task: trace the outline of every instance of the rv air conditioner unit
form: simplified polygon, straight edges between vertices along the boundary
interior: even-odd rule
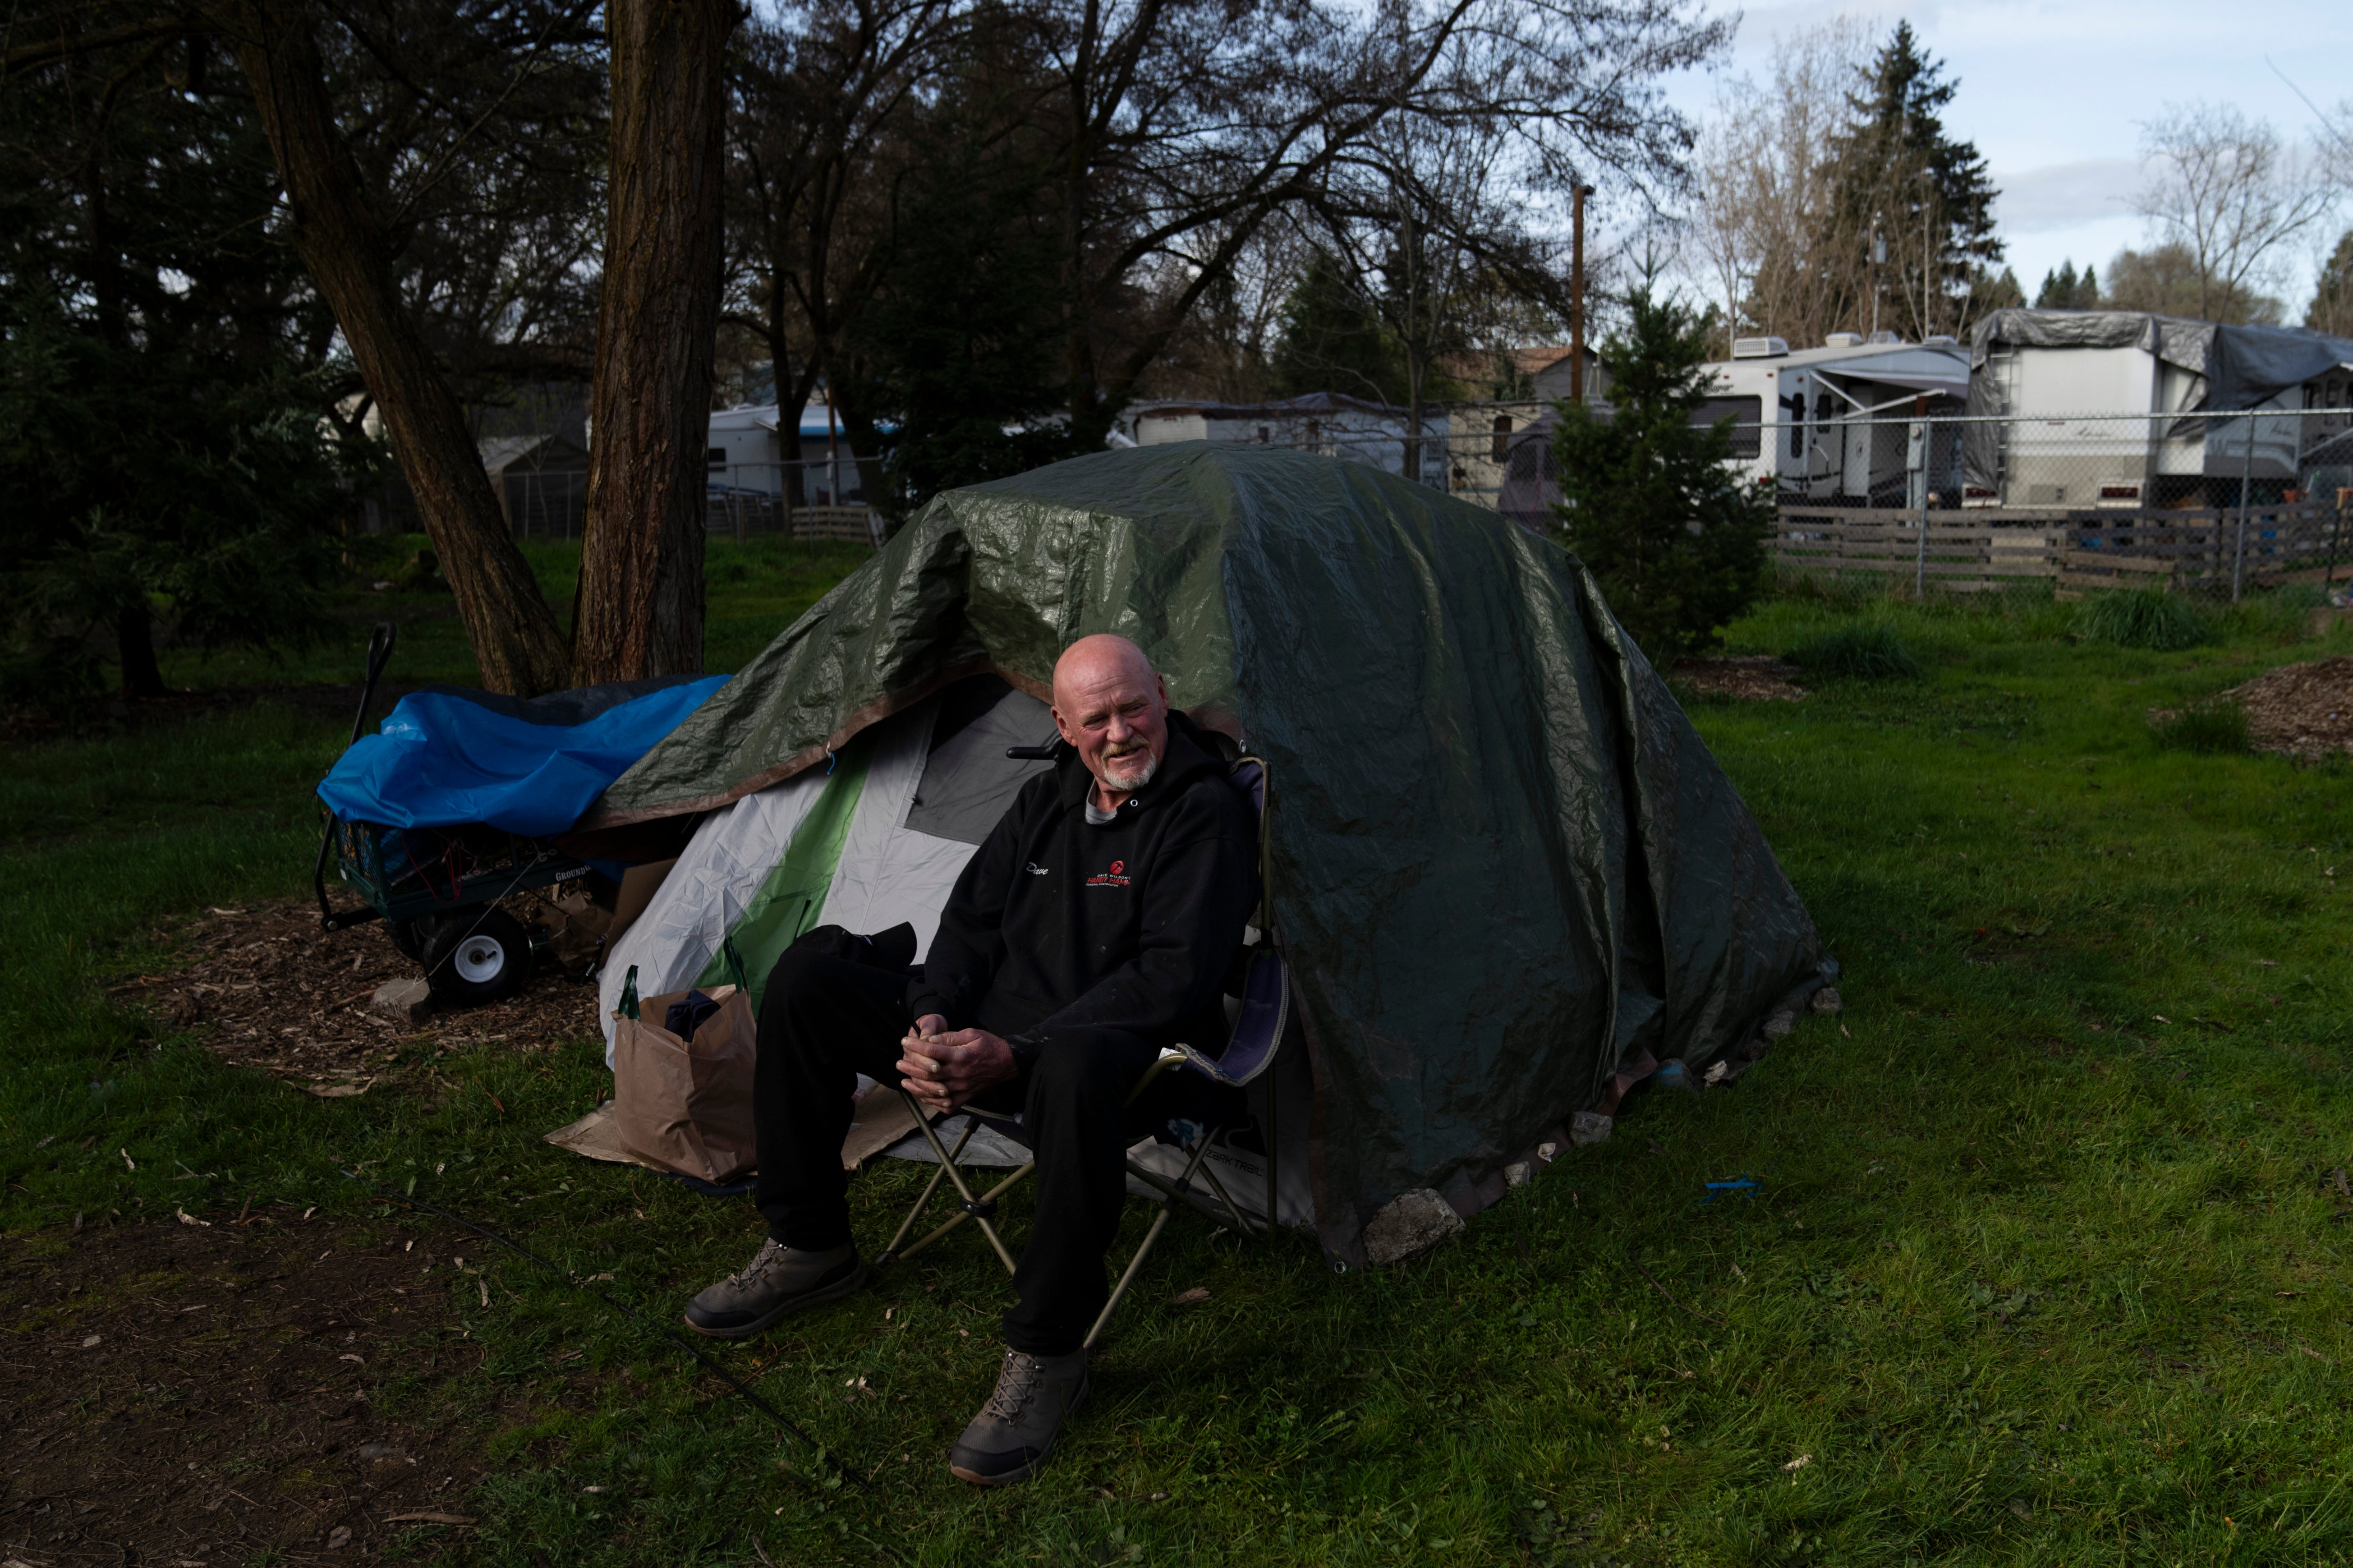
[[[1867,341],[1871,345],[1898,345],[1905,342],[1900,333],[1886,329],[1871,332]]]
[[[1824,340],[1824,348],[1839,350],[1850,350],[1862,346],[1865,341],[1862,334],[1849,331],[1838,331],[1827,334]]]
[[[1788,343],[1779,336],[1738,338],[1734,341],[1733,356],[1736,360],[1786,356],[1789,352]]]

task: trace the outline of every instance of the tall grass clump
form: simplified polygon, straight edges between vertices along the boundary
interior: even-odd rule
[[[1793,647],[1788,656],[1791,661],[1822,678],[1863,680],[1922,680],[1927,673],[1892,623],[1882,621],[1850,623]]]
[[[2245,712],[2236,702],[2217,699],[2155,717],[2151,723],[2151,735],[2160,749],[2181,751],[2198,754],[2244,754],[2252,749]]]
[[[2087,598],[2075,613],[2070,628],[2077,639],[2158,651],[2179,651],[2211,641],[2212,633],[2204,619],[2186,602],[2156,588],[2103,592]]]

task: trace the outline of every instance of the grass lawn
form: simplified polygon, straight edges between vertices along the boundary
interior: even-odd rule
[[[2294,1563],[2353,1554],[2348,1259],[2353,1154],[2353,795],[2347,768],[2159,749],[2147,721],[2279,664],[2339,651],[2249,612],[2216,645],[2166,654],[2067,643],[2059,613],[1978,614],[1780,601],[1736,628],[1735,651],[1784,651],[1859,619],[1891,620],[1927,672],[1921,681],[1822,683],[1801,703],[1694,702],[1693,716],[1756,811],[1845,968],[1843,1015],[1811,1017],[1732,1089],[1637,1098],[1609,1142],[1571,1152],[1436,1253],[1398,1268],[1332,1276],[1304,1237],[1248,1249],[1181,1219],[1115,1325],[1090,1405],[1037,1483],[978,1495],[946,1477],[944,1452],[991,1383],[1004,1278],[975,1237],[941,1246],[860,1299],[716,1355],[866,1478],[861,1493],[645,1331],[516,1258],[493,1258],[483,1284],[433,1275],[481,1352],[479,1373],[381,1397],[475,1436],[492,1468],[463,1510],[480,1527],[416,1526],[396,1553],[496,1563],[755,1563],[1080,1562],[1436,1563]],[[335,727],[264,704],[130,738],[57,741],[20,752],[0,784],[7,1054],[0,1063],[0,1219],[16,1247],[67,1248],[67,1226],[227,1216],[246,1201],[317,1206],[384,1240],[438,1230],[336,1173],[347,1167],[499,1227],[663,1321],[755,1244],[749,1207],[555,1152],[539,1135],[586,1110],[606,1079],[593,1042],[445,1053],[420,1033],[399,1086],[327,1101],[218,1064],[194,1037],[102,1003],[103,980],[168,964],[175,915],[301,889],[317,832],[305,792],[337,750]],[[750,551],[713,608],[714,647],[757,647],[818,574]],[[866,1244],[877,1248],[924,1169],[883,1162],[852,1186]],[[463,644],[423,631],[406,647],[458,679]],[[1756,1196],[1705,1203],[1706,1181],[1752,1176]]]

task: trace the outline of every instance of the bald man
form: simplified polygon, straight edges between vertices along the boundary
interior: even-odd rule
[[[770,1237],[747,1268],[699,1294],[685,1313],[689,1326],[712,1337],[750,1338],[795,1310],[850,1296],[869,1279],[852,1238],[839,1152],[848,1127],[854,1073],[901,1082],[934,1113],[968,1103],[1020,1115],[1038,1163],[1036,1212],[1014,1281],[1019,1302],[1002,1320],[1008,1348],[996,1390],[954,1449],[951,1472],[973,1484],[1004,1485],[1031,1475],[1088,1390],[1084,1337],[1108,1296],[1103,1257],[1117,1227],[1125,1190],[1124,1149],[1140,1133],[1123,1102],[1163,1047],[1224,1040],[1223,984],[1256,899],[1255,823],[1208,737],[1170,710],[1165,682],[1133,642],[1098,635],[1071,644],[1054,669],[1052,714],[1062,742],[1053,769],[1029,781],[959,877],[917,978],[797,945],[779,960],[762,999],[754,1095],[759,1167],[755,1196]]]

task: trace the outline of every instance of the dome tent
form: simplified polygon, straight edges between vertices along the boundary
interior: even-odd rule
[[[1366,467],[1291,451],[1199,442],[1104,452],[941,495],[610,787],[584,829],[707,813],[658,898],[607,959],[607,1013],[632,963],[648,994],[719,973],[721,938],[732,932],[754,980],[794,933],[822,922],[870,932],[908,919],[926,943],[957,870],[1021,776],[1003,745],[1047,738],[1041,704],[1058,653],[1077,637],[1108,630],[1134,638],[1166,677],[1173,704],[1268,761],[1273,921],[1293,969],[1313,1102],[1276,1131],[1328,1254],[1360,1263],[1365,1223],[1401,1194],[1431,1187],[1465,1215],[1502,1195],[1505,1169],[1662,1060],[1734,1072],[1761,1047],[1760,1021],[1820,984],[1820,940],[1746,807],[1574,557],[1485,510]]]

